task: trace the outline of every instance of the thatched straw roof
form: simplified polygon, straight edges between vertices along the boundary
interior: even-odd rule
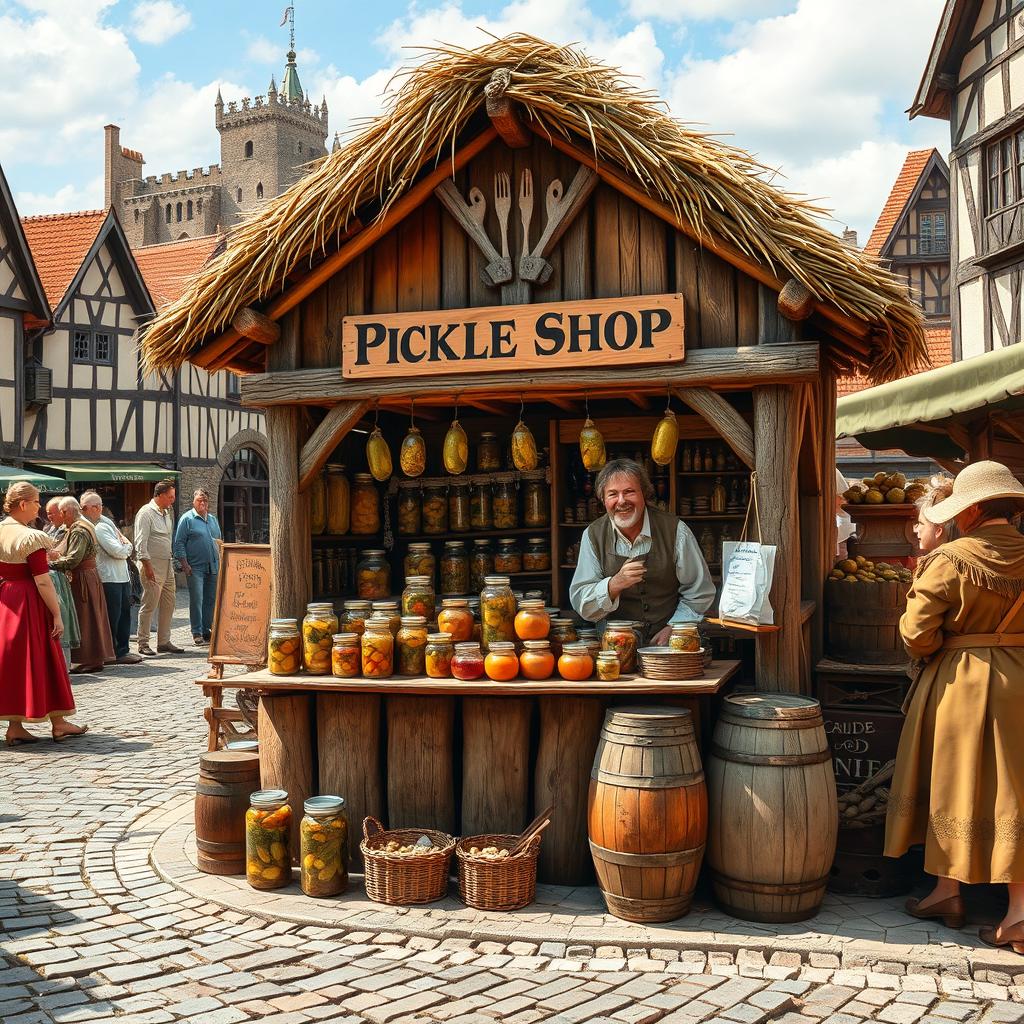
[[[675,121],[656,97],[625,82],[621,73],[570,47],[561,47],[524,35],[513,35],[471,50],[448,46],[429,51],[426,61],[401,73],[400,87],[389,95],[384,112],[297,183],[232,232],[224,250],[205,265],[179,299],[161,311],[143,340],[144,359],[150,368],[176,366],[227,328],[239,308],[259,305],[282,291],[288,274],[299,272],[337,247],[339,239],[364,205],[377,200],[380,218],[411,186],[418,174],[451,157],[485,102],[485,87],[498,68],[511,72],[507,94],[540,132],[580,143],[601,163],[617,166],[704,239],[721,239],[783,281],[796,277],[818,300],[870,329],[871,356],[860,360],[876,380],[891,379],[926,361],[921,315],[901,282],[871,259],[842,245],[816,218],[817,208],[768,184],[769,172],[747,153]]]

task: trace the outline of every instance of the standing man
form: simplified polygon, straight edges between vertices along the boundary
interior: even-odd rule
[[[176,497],[176,482],[166,478],[155,485],[153,499],[138,511],[135,519],[134,536],[136,551],[142,570],[144,593],[139,615],[138,636],[138,651],[140,655],[153,656],[157,653],[183,653],[183,649],[173,645],[169,636],[174,609],[176,586],[172,553],[172,542],[174,527],[172,508]],[[150,647],[149,640],[153,615],[159,608],[156,652]]]
[[[647,505],[655,492],[644,468],[631,459],[613,459],[597,475],[595,490],[607,513],[587,527],[581,541],[577,567],[569,590],[572,607],[586,620],[597,623],[615,612],[615,618],[644,622],[644,641],[657,646],[666,644],[673,623],[698,623],[714,600],[716,592],[706,563],[691,530],[675,516]]]
[[[56,540],[64,531],[63,519],[59,507],[60,497],[52,497],[46,504],[45,511],[48,524],[44,529],[43,533]]]
[[[198,646],[210,643],[219,561],[217,542],[223,537],[216,516],[209,511],[209,494],[203,489],[196,489],[193,495],[192,508],[181,517],[176,531],[173,552],[187,578],[190,600],[190,618],[194,644]]]
[[[143,660],[140,656],[129,652],[131,594],[129,572],[127,564],[133,545],[120,532],[111,519],[102,514],[102,498],[96,491],[88,491],[82,494],[80,501],[83,515],[93,524],[97,542],[97,571],[105,592],[110,630],[114,645],[115,664],[136,664]]]

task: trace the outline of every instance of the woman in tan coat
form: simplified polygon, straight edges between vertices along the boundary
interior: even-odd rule
[[[924,844],[926,871],[937,876],[936,888],[922,900],[909,900],[906,908],[914,917],[941,919],[950,927],[961,927],[965,919],[960,883],[1007,883],[1010,907],[996,929],[982,929],[981,939],[994,945],[1009,945],[1024,955],[1024,745],[1020,738],[1024,706],[1024,537],[1009,521],[1024,508],[1024,488],[1005,466],[989,461],[968,465],[956,479],[949,497],[921,510],[922,517],[935,525],[954,521],[961,536],[940,546],[920,561],[900,628],[910,656],[925,662],[908,696],[887,817],[885,854],[900,857],[912,844]]]

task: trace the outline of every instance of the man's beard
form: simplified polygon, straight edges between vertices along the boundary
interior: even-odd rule
[[[634,505],[616,507],[612,513],[615,524],[621,528],[629,529],[636,525],[642,515],[642,510]]]

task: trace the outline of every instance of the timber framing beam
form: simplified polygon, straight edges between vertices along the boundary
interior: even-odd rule
[[[339,443],[370,407],[370,402],[363,400],[343,402],[330,408],[323,419],[303,446],[300,454],[298,488],[300,493],[305,491],[323,468],[331,454]]]
[[[370,400],[442,394],[497,398],[535,389],[556,391],[571,399],[574,392],[586,393],[588,389],[620,386],[627,393],[640,386],[748,389],[754,385],[816,382],[819,373],[820,353],[817,342],[695,350],[689,353],[683,362],[650,366],[630,367],[618,372],[600,367],[579,367],[545,370],[511,370],[501,373],[470,373],[429,376],[396,376],[381,380],[344,379],[339,368],[290,370],[251,375],[240,380],[241,400],[245,406],[333,405],[347,400]]]
[[[733,406],[718,393],[707,387],[676,388],[674,393],[711,425],[722,437],[746,466],[751,469],[755,469],[755,451],[753,429]]]

